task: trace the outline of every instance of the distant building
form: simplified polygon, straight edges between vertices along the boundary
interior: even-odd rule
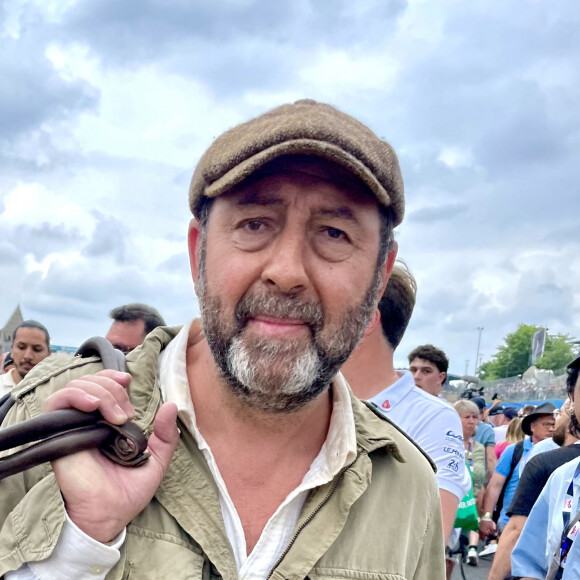
[[[11,348],[13,338],[15,329],[24,321],[21,310],[19,305],[18,305],[8,321],[0,331],[1,352],[9,352]]]

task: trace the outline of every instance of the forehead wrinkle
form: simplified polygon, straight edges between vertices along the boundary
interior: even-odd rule
[[[266,192],[254,189],[243,193],[237,198],[237,205],[242,207],[247,206],[283,206],[287,204],[277,192],[271,190]]]
[[[315,215],[319,215],[325,217],[332,217],[350,221],[356,224],[360,223],[355,213],[351,208],[347,207],[340,207],[332,208],[326,207],[322,207],[315,210]]]

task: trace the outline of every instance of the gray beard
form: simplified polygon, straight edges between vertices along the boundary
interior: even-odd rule
[[[382,279],[378,269],[370,286],[361,302],[345,313],[337,327],[328,337],[324,337],[324,312],[320,303],[309,303],[293,295],[274,293],[244,295],[236,307],[234,319],[231,324],[224,320],[223,314],[225,310],[219,297],[211,296],[207,289],[204,254],[202,250],[198,280],[198,288],[203,330],[210,349],[226,385],[236,397],[250,407],[268,413],[288,413],[299,409],[318,396],[331,382],[362,337],[376,307],[376,302]],[[268,339],[253,336],[246,331],[248,319],[257,314],[298,319],[304,322],[312,332],[308,339]]]

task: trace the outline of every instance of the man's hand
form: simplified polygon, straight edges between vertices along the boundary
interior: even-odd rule
[[[510,576],[511,568],[511,554],[523,529],[527,516],[512,515],[509,520],[499,539],[497,550],[494,556],[493,561],[487,580],[503,580]]]
[[[169,403],[161,406],[154,420],[154,431],[148,442],[149,460],[140,467],[123,467],[109,460],[97,450],[84,451],[51,462],[63,496],[69,517],[85,533],[98,541],[107,542],[116,537],[124,528],[149,502],[155,493],[167,469],[179,440],[179,435],[176,423],[177,408]],[[66,387],[50,396],[46,402],[45,411],[72,408],[87,412],[99,410],[105,419],[114,424],[121,424],[135,415],[126,390],[131,380],[130,374],[117,371],[106,370],[96,374],[71,381]]]
[[[496,523],[492,520],[480,520],[479,525],[479,534],[482,539],[492,535],[496,535]]]

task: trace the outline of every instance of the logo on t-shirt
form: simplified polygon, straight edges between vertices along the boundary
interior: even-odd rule
[[[445,437],[447,440],[452,441],[463,442],[463,437],[461,434],[457,434],[452,431],[453,430],[448,430]]]
[[[381,406],[385,409],[390,409],[391,406],[389,400],[385,400],[382,404]]]

